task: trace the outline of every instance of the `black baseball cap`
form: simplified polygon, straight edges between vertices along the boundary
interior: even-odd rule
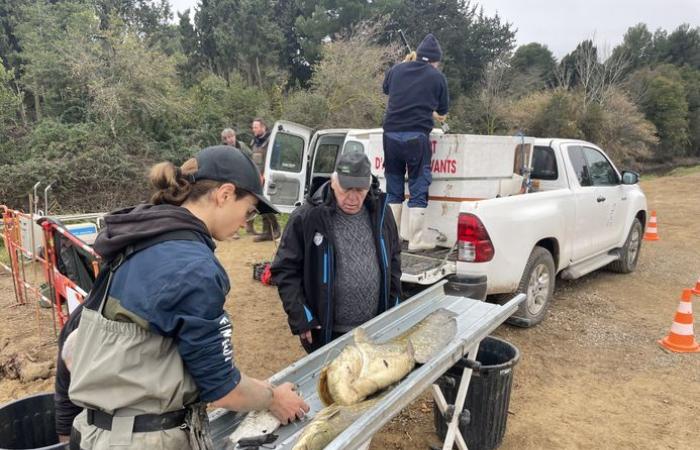
[[[335,170],[337,174],[340,186],[344,189],[350,189],[354,188],[361,189],[369,189],[371,184],[371,165],[367,156],[362,152],[358,150],[353,150],[342,154],[337,162]]]
[[[238,188],[248,191],[258,199],[257,209],[261,214],[280,213],[263,194],[260,173],[252,160],[238,149],[230,146],[219,145],[202,149],[195,157],[198,169],[193,175],[194,181],[201,180],[212,180],[232,183]]]

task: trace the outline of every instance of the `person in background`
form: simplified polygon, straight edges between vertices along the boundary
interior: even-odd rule
[[[270,138],[270,133],[265,122],[262,118],[256,118],[252,121],[251,128],[254,137],[251,142],[252,158],[264,178],[265,175],[265,166]],[[262,233],[254,237],[255,242],[269,241],[280,238],[280,227],[275,215],[266,214],[262,215],[263,227]]]
[[[237,140],[237,135],[235,130],[231,128],[225,128],[221,133],[221,140],[223,145],[231,146],[238,149],[243,152],[246,156],[252,157],[252,152],[250,148],[244,142]]]
[[[237,140],[237,135],[235,130],[231,128],[225,128],[221,133],[221,140],[223,145],[231,146],[238,149],[248,157],[252,157],[252,151],[244,142]],[[253,221],[248,221],[246,224],[246,233],[252,236],[259,234],[255,230]],[[235,240],[240,239],[240,234],[238,232],[231,238]]]

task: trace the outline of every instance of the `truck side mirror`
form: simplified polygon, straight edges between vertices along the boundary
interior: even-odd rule
[[[634,185],[638,183],[639,181],[639,175],[637,172],[631,171],[623,171],[622,174],[622,184],[625,185]]]

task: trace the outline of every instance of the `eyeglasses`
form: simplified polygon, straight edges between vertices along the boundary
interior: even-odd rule
[[[251,222],[255,220],[255,219],[260,213],[257,208],[253,208],[253,209],[247,212],[246,217],[246,222]]]

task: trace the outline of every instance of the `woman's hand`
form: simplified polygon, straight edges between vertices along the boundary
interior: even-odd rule
[[[308,405],[295,391],[293,383],[285,383],[274,388],[272,401],[268,410],[284,425],[285,425],[297,419],[302,419],[310,409]]]

